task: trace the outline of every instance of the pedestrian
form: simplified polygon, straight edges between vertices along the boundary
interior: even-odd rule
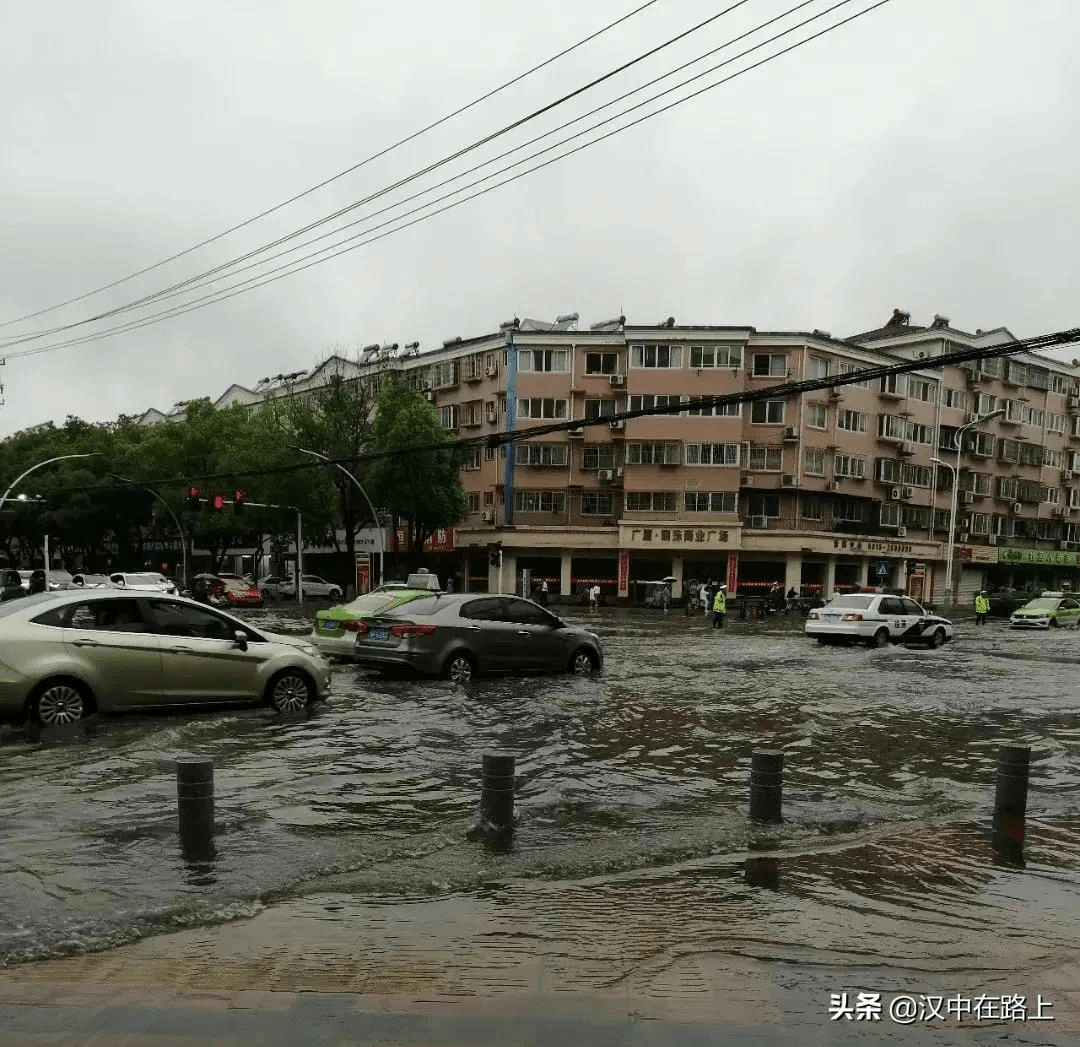
[[[976,625],[984,625],[990,608],[990,604],[985,590],[981,590],[975,597],[974,606],[976,617]]]
[[[707,616],[711,608],[711,586],[704,582],[700,585],[699,594],[699,599],[703,615]]]
[[[713,629],[724,628],[724,620],[726,613],[726,585],[721,584],[718,588],[713,599],[712,609],[713,615]]]
[[[694,609],[696,608],[699,602],[698,591],[699,586],[696,580],[692,580],[689,587],[687,598],[684,610],[684,616],[689,617]]]
[[[540,592],[540,602],[542,606],[547,607],[549,598],[549,589],[546,577],[541,583]]]
[[[600,593],[600,585],[595,582],[589,590],[590,608],[593,610],[597,610]]]

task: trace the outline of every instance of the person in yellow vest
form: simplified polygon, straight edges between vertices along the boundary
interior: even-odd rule
[[[722,628],[724,625],[724,620],[726,613],[726,585],[722,584],[717,588],[713,601],[712,609],[713,613],[713,620],[712,624],[714,629]]]
[[[985,589],[975,596],[974,606],[976,617],[976,625],[984,625],[990,608],[990,604]]]

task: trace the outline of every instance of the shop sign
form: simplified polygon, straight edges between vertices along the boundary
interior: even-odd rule
[[[619,593],[624,593],[628,592],[629,575],[629,554],[621,553],[619,559],[619,564],[618,587]]]
[[[855,552],[900,554],[912,554],[913,546],[909,543],[904,543],[859,539],[834,539],[833,543],[834,547]]]
[[[452,528],[436,530],[423,544],[423,552],[427,553],[450,552],[454,551],[454,532]],[[411,536],[410,524],[404,523],[399,525],[394,536],[393,552],[398,552],[408,550]]]
[[[728,554],[727,590],[729,595],[733,595],[737,592],[738,569],[738,552],[732,552]]]
[[[356,533],[353,547],[374,552],[380,551],[380,536],[379,529],[372,527],[363,527]],[[390,544],[388,529],[382,532],[382,541],[381,548],[388,548]]]
[[[1078,562],[1078,553],[1074,551],[1048,550],[1029,548],[998,548],[998,562],[1002,563],[1065,566],[1076,566]]]
[[[721,546],[731,544],[730,530],[721,528],[645,527],[630,528],[629,545],[669,545],[674,544],[685,545]]]

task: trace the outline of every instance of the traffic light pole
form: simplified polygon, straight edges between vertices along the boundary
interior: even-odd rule
[[[245,498],[241,504],[255,508],[276,508],[289,509],[295,511],[297,515],[296,534],[296,546],[297,550],[296,561],[296,588],[298,605],[302,605],[303,599],[303,586],[302,513],[298,507],[268,503],[247,502]],[[230,504],[235,506],[237,502],[230,500],[223,500],[223,504]]]

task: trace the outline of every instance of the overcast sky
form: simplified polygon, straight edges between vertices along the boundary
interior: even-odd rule
[[[334,347],[419,340],[425,350],[451,336],[482,334],[515,315],[544,319],[577,310],[583,325],[624,313],[633,323],[751,324],[762,330],[825,328],[840,336],[880,325],[897,305],[925,323],[938,311],[966,330],[1006,326],[1022,337],[1080,324],[1074,289],[1080,212],[1076,205],[1079,4],[1073,0],[893,0],[867,17],[593,148],[376,243],[223,303],[102,341],[19,359],[11,354],[58,338],[7,347],[0,435],[71,413],[97,422],[258,381],[263,375],[308,368]],[[624,15],[645,0],[377,4],[368,0],[184,0],[0,0],[0,323],[54,305],[162,260],[350,166]],[[79,321],[211,268],[364,197],[510,122],[722,9],[706,0],[659,0],[623,25],[431,133],[225,240],[83,302],[0,330],[1,338]],[[746,0],[738,10],[529,127],[339,221],[354,220],[563,122],[788,9],[796,0]],[[762,40],[759,34],[682,74],[691,75]],[[835,1],[814,0],[767,36]],[[188,299],[176,298],[110,322],[129,322]],[[853,0],[820,27],[873,1]]]

